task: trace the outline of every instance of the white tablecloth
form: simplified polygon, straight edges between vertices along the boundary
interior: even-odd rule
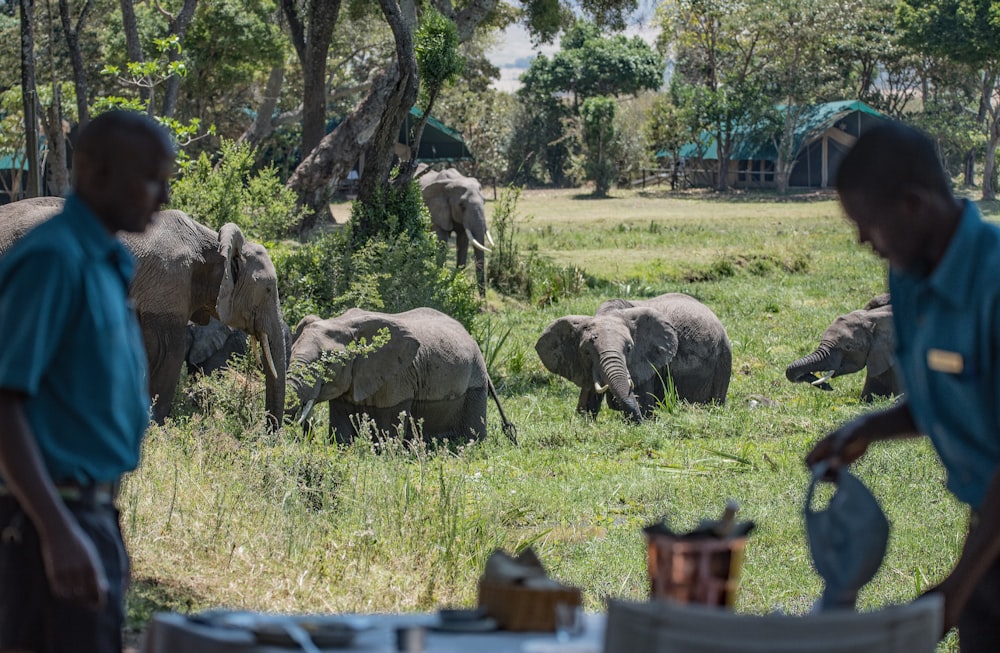
[[[557,643],[553,633],[514,633],[500,630],[480,633],[439,632],[432,627],[440,622],[435,614],[418,613],[383,615],[350,615],[360,621],[366,621],[371,627],[360,631],[351,646],[324,650],[345,652],[392,653],[396,652],[395,629],[402,626],[419,625],[427,627],[424,650],[428,653],[600,653],[603,647],[605,614],[584,614],[584,633],[565,644]],[[156,613],[148,624],[141,653],[285,653],[302,650],[296,646],[280,647],[257,644],[254,634],[248,629],[211,626],[177,613]]]

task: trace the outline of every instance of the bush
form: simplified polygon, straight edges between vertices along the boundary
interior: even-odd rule
[[[254,150],[249,145],[223,140],[218,162],[214,163],[205,152],[186,167],[182,176],[172,184],[170,207],[187,212],[198,221],[216,230],[230,222],[237,224],[248,237],[256,240],[271,241],[284,238],[296,222],[296,198],[294,193],[281,182],[275,169],[270,166],[253,172]]]
[[[395,313],[422,306],[434,308],[452,316],[469,329],[480,308],[474,283],[465,273],[444,266],[447,248],[430,233],[430,222],[418,186],[414,183],[402,189],[382,189],[369,206],[356,201],[352,209],[351,221],[344,231],[325,234],[305,244],[297,245],[283,243],[270,249],[270,254],[277,270],[284,315],[292,326],[309,313],[325,317],[337,315],[352,307]]]
[[[561,298],[578,294],[586,287],[586,281],[581,270],[575,267],[561,267],[533,256],[523,257],[514,242],[516,231],[515,219],[517,203],[520,197],[521,188],[512,186],[502,189],[492,216],[492,231],[495,235],[495,244],[487,266],[487,283],[500,293],[544,305],[553,303]]]

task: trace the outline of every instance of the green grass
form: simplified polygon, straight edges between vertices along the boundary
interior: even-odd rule
[[[681,529],[720,512],[729,497],[758,525],[748,543],[737,610],[805,612],[819,595],[821,583],[811,566],[801,514],[808,479],[802,460],[811,443],[840,423],[871,408],[858,402],[863,375],[835,379],[833,393],[785,381],[785,365],[811,350],[835,315],[859,308],[885,287],[885,267],[858,244],[831,197],[783,199],[772,197],[619,193],[607,200],[580,199],[571,192],[524,192],[519,207],[519,247],[586,272],[586,292],[541,308],[491,294],[478,331],[508,415],[519,428],[519,448],[504,439],[495,409],[489,409],[489,440],[461,447],[415,447],[365,440],[340,449],[289,430],[267,436],[258,419],[263,387],[248,368],[197,382],[200,410],[182,394],[175,421],[149,432],[141,467],[126,480],[122,500],[125,533],[134,557],[135,585],[130,595],[130,618],[138,628],[154,609],[194,610],[221,605],[280,611],[408,611],[474,603],[476,579],[492,549],[534,546],[554,577],[581,586],[588,609],[600,609],[603,596],[643,598],[647,590],[642,525],[664,516]],[[534,341],[549,322],[566,314],[591,314],[600,302],[611,297],[645,297],[672,291],[691,293],[712,308],[726,325],[735,350],[732,381],[726,406],[664,408],[653,421],[630,426],[605,408],[594,423],[575,415],[577,388],[545,371],[534,351]],[[924,442],[875,447],[856,469],[880,500],[893,528],[884,567],[859,597],[863,608],[908,601],[946,575],[962,547],[965,511],[943,488],[943,472],[931,447]],[[957,650],[953,636],[940,649]]]

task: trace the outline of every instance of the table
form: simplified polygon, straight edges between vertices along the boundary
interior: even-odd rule
[[[323,650],[345,652],[396,653],[395,628],[417,625],[426,626],[425,653],[602,653],[606,614],[584,613],[584,633],[566,644],[558,644],[553,633],[518,633],[499,630],[481,633],[438,632],[430,628],[439,622],[438,617],[431,613],[405,614],[344,615],[344,619],[367,622],[371,627],[358,633],[350,647]],[[283,653],[303,650],[294,646],[269,646],[258,644],[253,633],[246,629],[213,626],[181,614],[164,612],[154,614],[148,625],[141,649],[142,653]]]

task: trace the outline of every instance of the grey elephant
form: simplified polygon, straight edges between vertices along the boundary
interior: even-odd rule
[[[237,225],[228,223],[217,232],[196,222],[180,211],[168,210],[156,214],[150,227],[142,234],[121,234],[120,238],[137,258],[136,276],[130,291],[141,327],[150,370],[149,389],[154,400],[153,417],[160,424],[169,415],[172,399],[184,362],[188,321],[206,325],[212,316],[227,325],[251,333],[261,344],[266,386],[265,408],[270,426],[276,427],[283,413],[287,366],[275,269],[264,247],[246,240]],[[62,198],[37,198],[17,202],[0,207],[0,255],[30,228],[55,215],[62,207]]]
[[[489,253],[494,243],[487,227],[485,212],[485,202],[479,181],[472,177],[466,177],[452,167],[441,171],[429,171],[419,178],[423,199],[429,210],[435,234],[443,241],[447,242],[454,231],[456,235],[456,266],[463,269],[467,263],[468,250],[470,243],[474,249],[477,284],[481,295],[485,295],[485,253]]]
[[[861,393],[861,401],[870,402],[875,398],[902,394],[901,382],[896,373],[893,354],[895,344],[892,320],[892,308],[886,295],[875,297],[862,309],[838,316],[824,333],[817,348],[812,352],[788,365],[786,369],[786,376],[789,381],[810,383],[825,390],[833,389],[827,382],[830,378],[858,372],[866,368],[866,378]],[[816,376],[817,372],[824,374],[821,378]]]
[[[487,394],[495,400],[506,435],[516,443],[515,430],[504,413],[477,343],[458,321],[434,309],[420,308],[397,314],[380,313],[353,308],[339,316],[327,319],[311,316],[304,317],[294,329],[289,371],[289,388],[296,401],[289,407],[288,416],[298,415],[303,424],[317,403],[326,401],[330,405],[329,434],[338,444],[353,441],[359,420],[367,415],[381,432],[394,432],[402,412],[406,414],[406,435],[412,436],[411,422],[422,422],[423,437],[485,438]],[[364,356],[345,353],[349,344],[364,340],[370,343],[383,327],[389,334],[389,342]]]
[[[679,399],[695,403],[725,403],[731,374],[732,362],[731,345],[724,327],[712,310],[688,294],[670,293],[646,300],[633,301],[614,299],[601,304],[594,316],[572,315],[556,319],[542,333],[534,347],[545,367],[581,387],[576,411],[596,417],[606,394],[609,406],[637,422],[647,418],[666,395],[666,387],[672,382]]]

